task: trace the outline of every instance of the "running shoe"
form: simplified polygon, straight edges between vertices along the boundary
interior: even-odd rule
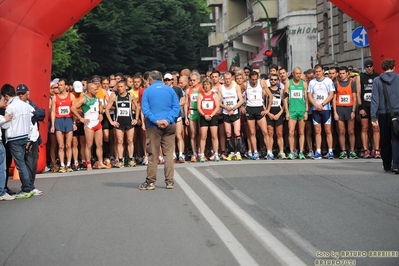
[[[200,160],[198,161],[202,162],[205,162],[205,156],[204,155],[200,155]]]
[[[250,153],[248,153],[246,154],[246,158],[251,159],[253,159],[253,155],[251,151]]]
[[[135,167],[136,165],[136,163],[134,159],[130,159],[132,160],[129,160],[128,165],[130,167]]]
[[[235,154],[232,152],[231,152],[226,159],[228,161],[230,161],[234,159],[235,158]]]
[[[216,154],[215,157],[215,162],[219,162],[220,160],[220,158],[218,154]]]
[[[112,166],[110,159],[106,158],[105,157],[104,163],[107,167],[111,168]]]
[[[174,185],[174,183],[172,182],[166,182],[166,189],[173,189]]]
[[[273,154],[267,154],[265,157],[266,160],[274,160],[275,159]]]
[[[155,188],[154,182],[153,184],[152,182],[150,183],[146,181],[140,185],[139,188],[141,190],[154,190]]]
[[[342,151],[340,154],[339,159],[347,159],[347,155],[346,151]]]
[[[313,157],[314,160],[318,160],[323,158],[322,157],[321,153],[320,153],[316,151],[316,152]]]
[[[117,167],[119,168],[123,168],[124,166],[124,162],[122,161],[118,161]]]
[[[191,162],[197,162],[197,156],[196,155],[192,155],[191,158]]]
[[[224,151],[222,152],[220,158],[221,156],[221,160],[226,160],[227,156],[225,152]]]
[[[252,157],[253,160],[258,160],[259,158],[259,153],[258,152],[254,152],[253,156]]]
[[[295,158],[295,153],[294,152],[290,152],[287,158],[289,160],[294,160]]]
[[[43,195],[43,191],[41,191],[35,188],[35,189],[32,190],[34,194],[32,195],[36,196],[40,196]]]
[[[241,152],[237,152],[235,155],[235,160],[238,161],[242,161],[242,157],[240,153]]]
[[[366,159],[367,159],[371,158],[370,154],[368,150],[366,150],[365,149],[363,158]]]
[[[381,157],[380,150],[375,150],[375,157],[373,158],[380,159]]]
[[[209,158],[210,161],[215,161],[215,157],[216,155],[214,152]]]
[[[149,157],[145,156],[144,155],[142,165],[148,165],[148,158]]]
[[[333,152],[329,152],[328,157],[328,159],[334,159],[334,153]]]
[[[0,201],[10,201],[15,199],[15,196],[12,196],[7,193],[6,193],[1,196],[0,197]]]
[[[64,166],[65,167],[60,167],[58,171],[60,173],[66,173],[67,171],[66,167]]]
[[[179,158],[179,163],[185,163],[185,159],[183,155],[180,155]]]
[[[358,157],[355,151],[351,151],[349,155],[350,158],[353,159],[358,159]]]
[[[307,155],[307,158],[313,158],[314,156],[314,152],[311,150],[310,150]]]
[[[278,154],[278,158],[281,159],[287,159],[286,154],[283,152],[281,152]]]
[[[302,151],[301,153],[300,151],[299,156],[300,161],[301,160],[305,160],[306,159]]]

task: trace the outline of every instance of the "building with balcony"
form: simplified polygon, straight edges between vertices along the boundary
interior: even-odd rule
[[[318,33],[316,9],[316,0],[268,0],[264,1],[256,0],[207,0],[207,4],[212,10],[213,30],[208,37],[208,45],[215,49],[215,62],[225,66],[237,65],[241,67],[250,66],[257,68],[261,68],[262,72],[267,72],[263,64],[264,51],[273,48],[273,62],[291,71],[294,67],[299,66],[304,69],[310,68],[317,54],[317,39]]]

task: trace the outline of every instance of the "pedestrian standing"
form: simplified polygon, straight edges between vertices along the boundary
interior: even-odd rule
[[[7,179],[6,172],[7,174],[6,165],[6,153],[5,148],[1,139],[2,133],[0,129],[0,201],[14,200],[15,198],[16,197],[10,195],[7,193],[6,180]],[[1,126],[12,119],[12,114],[8,114],[4,116],[0,115],[0,126]],[[5,100],[3,96],[3,95],[0,94],[0,108],[3,108],[5,104]]]
[[[373,87],[371,99],[371,117],[372,125],[375,129],[379,127],[381,139],[381,154],[384,170],[388,172],[392,171],[396,174],[399,174],[399,136],[393,133],[392,123],[393,123],[387,101],[388,99],[390,101],[393,111],[396,117],[399,117],[399,74],[394,72],[396,64],[395,60],[391,59],[386,59],[382,61],[382,68],[384,72],[380,77],[376,77],[373,82]],[[386,86],[387,96],[384,91],[384,84]]]
[[[165,161],[164,168],[165,181],[167,189],[172,189],[174,184],[174,175],[173,152],[175,144],[176,121],[179,115],[180,109],[179,100],[174,90],[169,86],[162,83],[162,74],[158,71],[152,71],[149,75],[149,81],[150,85],[144,92],[142,98],[142,111],[145,117],[147,133],[147,149],[149,156],[146,181],[139,186],[140,190],[154,190],[155,186],[158,163],[159,148],[161,147],[163,155]]]
[[[16,194],[15,198],[29,198],[34,195],[34,187],[32,182],[31,182],[27,166],[25,162],[25,154],[30,132],[32,112],[32,107],[28,104],[20,100],[20,98],[16,96],[15,88],[10,84],[6,84],[2,87],[1,91],[7,102],[5,114],[12,114],[13,118],[8,122],[1,126],[6,129],[6,141],[8,142],[12,157],[14,158],[16,169],[19,172],[20,180],[22,184],[20,192]]]

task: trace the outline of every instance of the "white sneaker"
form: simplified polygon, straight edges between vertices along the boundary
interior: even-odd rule
[[[43,191],[41,191],[35,188],[33,191],[34,192],[34,196],[39,196],[43,195]]]
[[[3,194],[5,195],[0,196],[0,201],[7,201],[14,200],[15,198],[15,197],[10,195],[7,193]]]

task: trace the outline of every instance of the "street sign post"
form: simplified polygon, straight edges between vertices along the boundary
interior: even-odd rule
[[[363,48],[369,46],[369,43],[367,31],[363,26],[358,26],[360,27],[355,28],[352,33],[352,41],[356,47]]]
[[[369,43],[367,31],[363,26],[358,26],[360,27],[355,28],[352,33],[352,41],[355,46],[361,48],[361,64],[363,67],[364,59],[364,50],[363,52],[364,47],[370,46],[369,45]]]

